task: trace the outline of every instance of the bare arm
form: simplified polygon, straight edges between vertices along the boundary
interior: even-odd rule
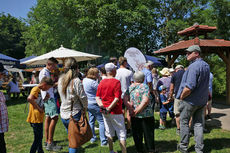
[[[96,101],[99,106],[100,107],[104,107],[102,102],[100,98],[101,97],[96,97]]]
[[[136,109],[134,111],[135,115],[143,111],[143,109],[147,106],[149,102],[149,98],[147,96],[143,96],[142,101],[140,105],[139,104],[137,108],[136,106]]]
[[[172,99],[173,97],[174,85],[172,82],[170,85],[169,95],[169,99]]]
[[[44,111],[43,109],[39,107],[35,100],[37,99],[32,95],[30,94],[27,99],[28,102],[32,104],[35,109],[36,109],[41,113],[45,112]]]
[[[187,87],[185,87],[182,92],[180,98],[182,100],[191,94],[191,89],[190,89]]]
[[[149,86],[150,93],[154,93],[153,92],[152,82],[148,82],[148,86]]]
[[[116,105],[119,100],[119,99],[115,97],[111,104],[106,108],[109,113]]]

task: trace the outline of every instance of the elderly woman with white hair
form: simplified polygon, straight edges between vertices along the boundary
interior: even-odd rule
[[[127,90],[124,98],[124,102],[128,109],[129,109],[131,116],[131,123],[133,135],[133,137],[135,144],[136,149],[138,153],[144,152],[143,143],[143,136],[144,136],[146,148],[149,153],[155,152],[154,137],[154,113],[152,108],[151,107],[150,103],[151,99],[150,92],[148,85],[144,84],[144,80],[145,76],[143,72],[139,71],[134,73],[133,78],[135,82],[134,83],[130,85],[129,89]]]

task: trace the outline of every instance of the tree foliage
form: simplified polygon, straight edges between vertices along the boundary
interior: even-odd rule
[[[25,23],[24,23],[16,18],[11,16],[12,15],[5,15],[4,13],[0,13],[0,49],[1,53],[15,58],[18,59],[23,58],[25,55],[25,43],[23,39],[22,38],[22,31],[23,33],[26,29]]]
[[[123,54],[128,47],[137,47],[144,53],[151,54],[158,49],[172,44],[184,38],[178,36],[177,32],[191,26],[195,23],[212,26],[217,26],[218,30],[210,34],[208,38],[217,38],[230,40],[230,0],[48,0],[38,0],[37,5],[32,8],[28,15],[27,24],[29,25],[27,30],[23,34],[23,38],[26,43],[26,55],[30,55],[35,54],[40,55],[62,46],[82,51],[102,55],[104,59],[110,56],[119,56]],[[225,69],[223,68],[224,62],[216,55],[211,55],[205,58],[211,66],[211,71],[214,72],[214,90],[220,94],[224,94],[225,88],[222,84],[225,80]],[[7,37],[9,41],[14,38],[10,35],[9,30],[4,33],[2,29],[0,38]],[[179,62],[187,66],[189,64],[184,57],[180,56],[178,59]],[[0,46],[11,43],[0,41]],[[9,49],[4,51],[7,55],[11,54]],[[23,44],[22,40],[19,44]]]
[[[35,52],[39,54],[42,54],[58,47],[62,44],[67,47],[90,53],[97,53],[103,55],[121,55],[128,47],[133,46],[137,47],[144,52],[151,52],[157,48],[156,38],[157,22],[155,6],[156,2],[152,0],[133,0],[135,1],[125,0],[122,1],[118,0],[77,0],[79,1],[71,0],[39,0],[36,7],[33,8],[29,15],[28,23],[30,24],[29,30],[23,34],[27,44],[26,49],[26,54],[31,54]]]

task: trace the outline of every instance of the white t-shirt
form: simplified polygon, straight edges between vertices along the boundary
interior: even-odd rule
[[[51,77],[50,72],[46,67],[42,69],[39,74],[39,84],[43,78],[46,77]],[[54,98],[54,91],[52,86],[49,90],[45,91],[42,91],[41,89],[41,95],[43,100],[45,98],[47,93],[49,93],[50,97],[50,98]]]
[[[125,68],[119,68],[117,71],[116,77],[115,78],[119,80],[121,84],[121,88],[122,92],[121,98],[123,99],[124,94],[130,85],[131,83],[132,80],[133,82],[133,72]]]

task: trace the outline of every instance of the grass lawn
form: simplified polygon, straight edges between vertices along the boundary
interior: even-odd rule
[[[28,111],[28,106],[25,98],[19,98],[21,99],[7,101],[9,118],[9,131],[5,135],[7,151],[9,153],[28,153],[31,145],[33,141],[33,132],[30,124],[26,122],[26,119]],[[206,127],[210,131],[204,135],[204,140],[205,146],[204,153],[210,152],[215,153],[230,153],[230,132],[214,127]],[[160,152],[178,152],[176,148],[179,138],[176,134],[176,127],[169,127],[169,120],[168,122],[168,128],[163,131],[155,128],[155,143],[156,149]],[[55,132],[54,140],[57,141],[59,146],[60,145],[64,147],[60,152],[64,153],[68,153],[68,143],[67,134],[62,124],[60,118],[59,120]],[[100,143],[99,139],[96,143],[90,144],[92,143],[87,143],[80,148],[80,153],[107,153],[109,152],[107,147],[100,147]],[[127,139],[127,153],[134,153],[136,152],[132,136]],[[192,136],[189,146],[189,152],[195,152],[194,147],[194,141]],[[119,144],[117,140],[114,144],[114,151],[120,151]],[[155,117],[156,119],[155,124],[157,128],[159,125],[159,116],[156,112]],[[44,149],[45,153],[49,152]]]

